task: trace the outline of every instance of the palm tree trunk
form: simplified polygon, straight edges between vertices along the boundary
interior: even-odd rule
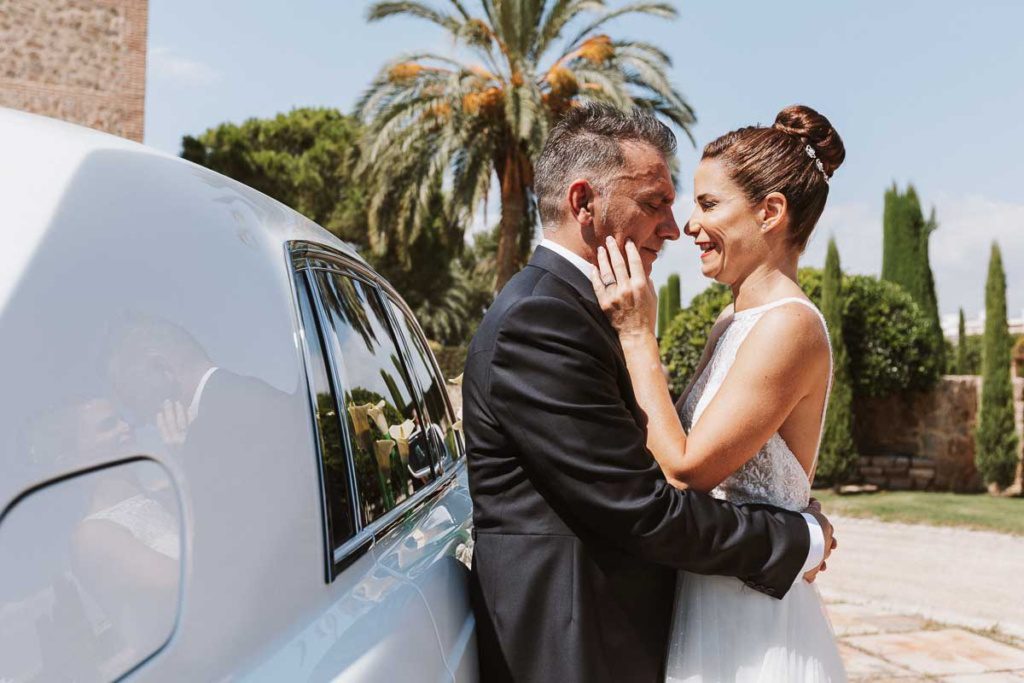
[[[529,161],[519,150],[512,147],[506,153],[496,164],[501,187],[501,220],[497,255],[498,267],[496,282],[496,292],[501,290],[511,277],[524,265],[529,246],[529,239],[523,239],[524,232],[529,228],[524,225],[529,216],[527,195],[529,179]]]

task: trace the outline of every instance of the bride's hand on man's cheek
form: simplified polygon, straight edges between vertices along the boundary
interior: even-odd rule
[[[657,306],[657,299],[652,281],[647,277],[639,251],[631,239],[625,242],[625,258],[615,242],[610,236],[605,245],[598,248],[598,267],[591,272],[591,281],[602,309],[621,336],[649,334],[654,334]]]

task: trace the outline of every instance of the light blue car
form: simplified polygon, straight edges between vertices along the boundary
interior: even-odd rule
[[[477,676],[474,624],[468,597],[471,510],[460,429],[442,376],[417,323],[399,295],[348,246],[297,213],[260,193],[204,168],[115,137],[30,114],[0,109],[0,206],[5,216],[0,254],[0,681],[127,680],[191,681],[246,680],[473,681]]]

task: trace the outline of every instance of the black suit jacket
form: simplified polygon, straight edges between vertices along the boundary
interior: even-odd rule
[[[734,576],[766,594],[782,598],[798,575],[808,552],[809,535],[801,515],[764,506],[737,507],[698,492],[681,491],[668,484],[646,446],[644,418],[637,405],[617,337],[599,307],[588,279],[562,256],[540,246],[527,267],[511,279],[490,308],[470,346],[463,384],[469,479],[474,508],[473,598],[483,681],[654,681],[662,678],[674,597],[676,570]]]

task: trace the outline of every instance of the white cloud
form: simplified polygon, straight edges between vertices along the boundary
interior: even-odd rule
[[[969,195],[960,197],[939,196],[935,202],[939,228],[932,236],[930,250],[932,267],[936,282],[941,313],[954,314],[962,307],[970,318],[984,310],[984,294],[992,241],[998,242],[1006,275],[1008,314],[1010,318],[1024,317],[1024,204],[997,201],[978,195]]]
[[[197,87],[203,87],[213,85],[221,79],[221,74],[209,65],[180,55],[170,48],[161,46],[154,46],[149,51],[149,69],[152,77],[168,80],[184,86]]]

